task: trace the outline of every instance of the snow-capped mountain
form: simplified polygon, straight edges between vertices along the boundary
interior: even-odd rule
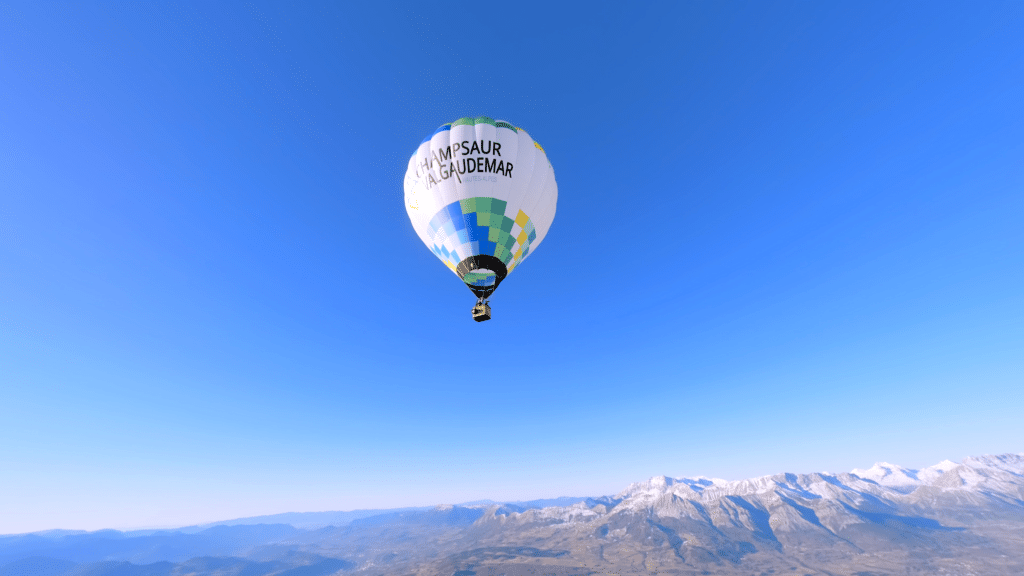
[[[183,574],[233,576],[326,576],[344,573],[437,576],[489,576],[538,573],[562,576],[592,574],[774,574],[874,576],[885,574],[993,575],[1024,574],[1024,453],[968,458],[959,463],[945,461],[918,471],[883,462],[847,473],[778,474],[743,480],[656,477],[632,485],[615,495],[581,499],[567,506],[549,506],[566,500],[478,504],[418,509],[328,513],[284,515],[292,525],[262,523],[266,519],[234,520],[214,527],[128,534],[115,531],[0,537],[0,576],[179,576]],[[337,525],[319,527],[326,517],[341,520]]]
[[[479,530],[490,523],[501,527],[500,534],[518,534],[518,541],[547,541],[568,549],[586,542],[588,550],[598,549],[603,558],[644,558],[643,566],[649,569],[653,561],[663,573],[670,569],[729,573],[763,565],[804,570],[824,558],[832,568],[847,566],[850,573],[874,574],[871,570],[855,570],[857,566],[893,567],[928,564],[938,573],[950,567],[943,564],[950,558],[977,564],[975,573],[1004,574],[1009,565],[1024,567],[1024,453],[970,458],[958,464],[946,461],[918,471],[883,462],[847,473],[780,474],[736,481],[708,478],[672,478],[661,476],[633,484],[614,496],[591,499],[570,507],[521,511],[488,511],[474,524]],[[629,567],[642,573],[643,568],[634,561]]]
[[[625,513],[647,513],[664,517],[702,519],[717,525],[735,525],[738,517],[748,517],[752,514],[765,516],[771,525],[786,525],[794,510],[801,510],[795,516],[823,529],[822,519],[842,518],[841,524],[873,522],[867,515],[892,514],[914,508],[934,508],[935,516],[952,517],[965,503],[974,506],[988,503],[995,507],[1008,506],[1014,514],[1024,502],[1024,453],[968,458],[958,464],[947,460],[921,470],[913,470],[887,463],[878,463],[866,470],[856,469],[848,473],[779,474],[737,481],[701,477],[685,478],[654,477],[647,481],[632,484],[615,496],[588,500],[594,507],[589,508],[597,517]],[[579,505],[567,508],[555,508],[521,514],[561,516],[580,514]],[[747,509],[746,513],[733,514],[726,511],[738,508]]]

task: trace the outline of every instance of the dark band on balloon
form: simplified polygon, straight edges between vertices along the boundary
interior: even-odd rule
[[[494,256],[482,254],[470,256],[462,260],[457,266],[455,270],[461,279],[474,270],[481,269],[491,270],[495,275],[495,281],[493,285],[489,286],[475,286],[467,285],[473,293],[479,297],[486,297],[492,294],[501,282],[507,275],[508,271],[506,266],[501,260]]]

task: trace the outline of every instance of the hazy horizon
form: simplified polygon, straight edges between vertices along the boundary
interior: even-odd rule
[[[386,512],[394,510],[419,509],[429,509],[447,506],[478,506],[480,502],[500,503],[509,501],[498,501],[490,499],[482,499],[473,501],[429,504],[416,506],[349,510],[290,510],[267,514],[246,516],[235,518],[221,518],[184,524],[156,526],[107,526],[84,531],[92,532],[111,529],[123,532],[157,530],[171,530],[190,527],[200,527],[218,525],[224,522],[277,516],[326,514],[362,511],[373,511]],[[539,498],[521,502],[533,502],[547,500],[558,500],[582,498],[597,498],[619,494],[629,487],[624,485],[620,490],[611,493]],[[779,472],[745,478],[728,479],[703,476],[692,476],[688,478],[706,478],[730,482],[770,477],[775,474],[787,473],[808,474],[812,471],[779,471]],[[835,471],[819,470],[820,473],[835,474],[844,472],[861,473],[878,464],[892,464],[915,472],[925,467],[916,468],[903,466],[899,463],[879,461],[864,469],[856,469],[844,471]],[[68,530],[74,531],[83,529],[56,527],[37,531],[18,533],[0,533],[1,536],[24,534],[39,532]],[[662,476],[678,479],[683,477],[664,475],[655,475],[649,478],[637,479],[629,484],[648,481]],[[945,459],[930,466],[938,466],[951,460]],[[1011,455],[1024,456],[1024,452],[1019,452]],[[976,455],[972,457],[984,457],[992,455]]]

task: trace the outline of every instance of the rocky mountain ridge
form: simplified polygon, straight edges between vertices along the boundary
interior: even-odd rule
[[[519,511],[493,507],[474,524],[480,542],[487,542],[486,527],[497,527],[507,543],[511,533],[522,543],[557,542],[566,550],[583,543],[587,551],[600,550],[588,568],[596,569],[611,556],[617,567],[641,573],[656,569],[663,573],[745,573],[744,568],[803,570],[807,573],[836,573],[815,565],[826,557],[831,570],[844,565],[848,574],[892,573],[915,566],[931,566],[932,573],[941,573],[944,562],[976,564],[975,573],[1007,574],[1005,562],[1024,568],[1024,453],[969,458],[960,463],[946,461],[918,471],[884,463],[848,473],[779,474],[737,481],[708,478],[673,478],[661,476],[633,484],[614,496],[590,499],[569,507]],[[574,556],[587,557],[581,550]]]

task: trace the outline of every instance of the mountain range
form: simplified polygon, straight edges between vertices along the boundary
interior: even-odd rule
[[[1024,574],[1024,454],[971,457],[957,463],[946,461],[918,471],[883,462],[847,473],[779,474],[744,480],[657,477],[631,485],[616,495],[517,502],[477,502],[454,506],[285,514],[234,520],[170,530],[74,532],[58,530],[0,537],[0,576],[326,576],[330,574],[448,576],[639,574],[767,574],[876,576],[892,574],[985,575]]]

